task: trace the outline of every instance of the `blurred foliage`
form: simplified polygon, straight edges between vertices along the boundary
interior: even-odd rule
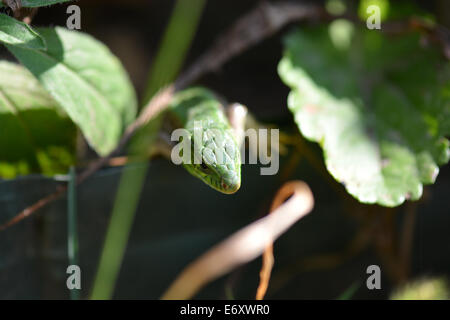
[[[327,11],[329,13],[333,15],[341,15],[345,13],[347,9],[347,7],[344,1],[342,0],[328,0],[325,4],[325,8]]]
[[[446,280],[441,278],[434,278],[430,279],[424,279],[410,282],[410,283],[399,289],[395,290],[391,296],[391,300],[446,300],[450,299],[450,291],[447,284]]]
[[[361,201],[391,206],[398,205],[407,198],[418,199],[422,192],[422,184],[434,183],[439,165],[448,162],[448,141],[443,137],[450,133],[449,97],[449,67],[414,34],[387,37],[376,31],[359,30],[348,20],[337,20],[328,25],[303,28],[287,36],[285,55],[279,66],[280,76],[292,89],[288,103],[302,134],[322,145],[328,170]],[[156,297],[182,267],[213,243],[263,213],[264,203],[278,186],[278,176],[262,177],[254,166],[243,169],[246,178],[238,195],[227,198],[193,179],[171,164],[155,161],[147,174],[148,165],[126,166],[123,171],[115,171],[115,177],[121,176],[119,189],[114,200],[117,182],[102,171],[78,190],[84,190],[79,202],[83,222],[80,237],[83,271],[90,275],[85,288],[90,288],[104,234],[106,238],[95,280],[92,298],[128,297]],[[0,62],[0,178],[35,172],[50,174],[64,172],[74,162],[76,123],[94,150],[103,155],[114,149],[125,128],[136,116],[136,99],[134,91],[121,63],[103,44],[86,34],[57,27],[34,30],[1,14],[6,23],[0,26],[0,38],[42,84],[23,68],[6,62]],[[369,256],[341,269],[347,279],[328,272],[305,273],[300,283],[292,281],[302,270],[293,260],[325,250],[338,250],[344,246],[354,226],[343,215],[336,214],[341,204],[337,194],[315,170],[321,165],[320,160],[313,164],[302,163],[291,176],[301,177],[313,185],[319,200],[314,214],[277,243],[277,265],[293,267],[292,274],[278,270],[287,283],[278,294],[290,295],[289,286],[297,294],[335,297],[346,288],[340,299],[351,299],[359,287],[348,283],[361,283],[359,272],[375,257]],[[49,279],[59,283],[51,288],[62,296],[67,293],[64,283],[66,234],[60,201],[49,209],[54,214],[34,224],[25,224],[11,233],[3,233],[0,280],[19,291],[5,290],[2,295],[11,296],[48,295]],[[196,33],[205,0],[178,1],[151,71],[144,95],[144,105],[160,87],[174,80],[182,66],[194,36],[208,47],[219,31],[207,24]],[[250,55],[242,55],[234,66],[226,65],[222,72],[202,80],[230,98],[240,98],[239,94],[261,103],[251,107],[261,113],[262,105],[271,105],[281,115],[287,104],[269,98],[283,96],[284,90],[276,91],[277,81],[267,48],[261,45]],[[5,182],[1,186],[2,219],[10,218],[26,203],[31,203],[55,190],[56,182],[39,177]],[[365,20],[367,5],[380,4],[383,19],[406,19],[417,15],[433,21],[433,17],[410,1],[362,0],[358,10],[352,1],[327,1],[328,12],[339,15],[350,9]],[[426,212],[431,236],[421,242],[438,251],[423,258],[431,270],[436,264],[445,268],[445,248],[439,248],[446,227],[442,202],[445,195],[442,191]],[[160,38],[149,30],[160,15],[160,11],[129,10],[140,1],[130,2],[115,13],[122,18],[129,14],[132,18],[112,32],[121,48],[125,39],[139,32],[129,26],[137,23],[146,43]],[[395,294],[395,298],[429,297],[448,298],[448,292],[440,280],[412,285]],[[132,156],[145,154],[160,127],[157,119],[132,147]],[[92,24],[105,34],[108,27],[98,27],[101,16],[115,27],[116,22],[110,15],[109,7],[90,12]],[[250,288],[252,294],[259,265],[243,276],[233,288]],[[209,1],[209,19],[229,24],[217,2]],[[41,6],[67,1],[63,0],[21,1],[26,6]],[[279,37],[267,41],[273,60],[277,59]],[[360,206],[367,222],[379,207]],[[139,207],[141,212],[132,234],[134,241],[127,247],[135,212]],[[145,60],[153,60],[152,47],[142,49]],[[230,23],[236,19],[237,2],[231,6]],[[136,52],[128,50],[128,59],[138,61]],[[258,78],[263,78],[270,91],[259,85]],[[53,23],[65,14],[46,18]],[[242,297],[229,289],[229,296]],[[74,212],[74,194],[69,207]],[[207,243],[205,234],[215,235]],[[31,274],[32,282],[21,281]],[[72,226],[71,239],[78,233]],[[122,282],[114,292],[118,277]],[[114,204],[111,220],[107,214],[111,209]],[[43,41],[50,49],[43,50]]]
[[[76,128],[64,112],[33,76],[28,70],[16,64],[4,61],[0,63],[0,178],[13,178],[17,175],[24,175],[37,172],[49,175],[67,172],[68,167],[75,162],[75,148]]]
[[[21,46],[26,48],[35,49],[46,49],[46,44],[42,37],[28,25],[4,14],[0,14],[0,42],[13,45]]]
[[[284,82],[291,87],[288,104],[303,135],[313,141],[319,142],[323,149],[327,168],[332,175],[346,186],[347,191],[362,202],[379,204],[387,206],[397,206],[407,199],[418,200],[422,194],[422,184],[434,183],[439,170],[438,166],[447,163],[449,159],[449,143],[445,136],[449,134],[448,121],[450,114],[450,98],[448,94],[450,83],[450,64],[441,59],[438,52],[420,45],[419,35],[412,33],[393,38],[379,32],[355,28],[350,22],[338,20],[328,26],[298,30],[290,34],[285,40],[286,50],[279,66],[279,73]]]
[[[359,3],[358,13],[359,17],[363,20],[367,20],[374,12],[371,10],[370,6],[375,6],[379,8],[380,16],[381,21],[384,21],[389,15],[390,4],[389,0],[361,0]]]
[[[108,299],[112,297],[123,258],[134,218],[149,165],[145,164],[134,170],[125,170],[121,177],[101,255],[98,268],[90,299]],[[176,4],[166,30],[165,35],[158,52],[158,57],[150,73],[145,100],[149,100],[160,87],[174,80],[185,58],[186,53],[191,43],[204,7],[205,0],[178,0]],[[147,152],[155,141],[163,116],[157,116],[140,130],[131,143],[130,150],[130,157],[135,161],[140,161],[147,158]],[[170,60],[166,59],[165,54],[172,50],[176,50],[170,53]],[[157,78],[162,72],[167,74],[161,79]],[[175,35],[183,35],[182,41]]]
[[[417,2],[412,1],[408,0],[396,0],[394,1],[390,1],[388,6],[389,10],[387,20],[397,20],[408,19],[412,17],[419,17],[430,22],[435,21],[435,17],[430,12],[423,9],[423,7],[419,6]]]
[[[8,49],[28,68],[79,127],[90,144],[99,154],[104,155],[108,154],[117,146],[125,127],[135,118],[137,105],[135,92],[129,79],[119,60],[113,55],[105,45],[86,34],[57,27],[58,28],[42,28],[37,30],[45,40],[48,47],[46,51],[26,49],[17,46],[7,45]]]

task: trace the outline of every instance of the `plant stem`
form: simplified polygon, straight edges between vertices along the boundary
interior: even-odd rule
[[[119,273],[140,195],[145,179],[148,167],[146,163],[134,168],[126,168],[121,178],[114,206],[92,292],[91,299],[108,299],[112,297],[116,281]],[[149,78],[144,100],[146,104],[162,86],[173,81],[179,71],[196,30],[206,0],[178,0],[176,4],[156,59],[154,67]],[[151,144],[159,127],[159,116],[147,125],[141,136]],[[139,148],[139,141],[131,146],[132,157],[138,160],[142,160],[147,149]]]
[[[71,167],[69,172],[68,191],[68,253],[69,265],[78,265],[78,242],[77,219],[77,208],[76,201],[77,203],[76,184],[76,175],[75,168]],[[79,300],[80,294],[80,290],[76,289],[71,289],[70,294],[71,300]]]
[[[206,0],[178,0],[174,7],[171,19],[166,30],[158,53],[155,60],[153,69],[151,70],[144,95],[143,104],[145,106],[157,91],[174,80],[179,72],[198,26],[198,25]]]

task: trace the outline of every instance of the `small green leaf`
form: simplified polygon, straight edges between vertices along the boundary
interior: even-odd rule
[[[64,109],[70,117],[80,128],[90,145],[101,155],[106,155],[116,147],[126,125],[134,120],[136,113],[136,98],[134,90],[128,77],[119,60],[101,43],[86,34],[61,28],[44,28],[38,30],[46,42],[48,47],[47,51],[15,47],[7,45],[8,49],[34,74],[53,97]]]
[[[0,14],[0,41],[7,44],[30,48],[37,49],[46,49],[46,45],[45,42],[40,35],[36,32],[28,25],[4,14]]]
[[[0,61],[0,178],[13,178],[17,175],[23,175],[31,173],[42,173],[50,175],[57,173],[66,173],[69,166],[73,164],[75,159],[75,148],[76,128],[64,112],[29,71],[19,65],[4,61]]]
[[[54,5],[54,4],[68,2],[73,0],[10,0],[12,1],[21,2],[21,6],[24,7],[38,7]],[[5,6],[0,0],[0,7]]]
[[[288,99],[288,104],[303,135],[310,140],[318,142],[323,147],[327,169],[336,179],[344,184],[348,192],[364,203],[376,203],[387,206],[396,206],[408,199],[416,200],[421,197],[423,184],[434,183],[440,166],[449,161],[449,143],[445,136],[449,134],[450,102],[450,64],[442,60],[437,52],[421,46],[417,33],[391,38],[380,32],[354,28],[351,42],[344,46],[335,41],[327,28],[306,29],[292,33],[287,37],[285,54],[279,65],[280,78],[292,89]],[[350,32],[351,28],[344,28]]]

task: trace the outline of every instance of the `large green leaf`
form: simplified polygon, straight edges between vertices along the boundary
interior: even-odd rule
[[[17,64],[1,61],[0,66],[0,178],[12,178],[19,174],[39,173],[50,174],[67,172],[67,168],[75,161],[75,148],[76,128],[73,123],[28,70]]]
[[[25,47],[37,49],[47,49],[44,40],[28,25],[4,14],[0,14],[0,42]]]
[[[449,141],[444,137],[450,133],[450,68],[448,62],[441,60],[439,55],[431,49],[422,47],[417,34],[389,37],[378,31],[358,30],[349,22],[337,21],[328,28],[324,27],[293,32],[286,39],[284,56],[279,65],[279,74],[283,81],[292,88],[287,102],[303,135],[310,140],[319,142],[323,149],[327,169],[336,179],[344,184],[348,192],[364,203],[376,203],[387,206],[397,206],[409,198],[414,200],[421,197],[423,185],[435,182],[439,166],[449,161]]]
[[[90,145],[101,155],[105,155],[115,148],[121,136],[125,126],[135,118],[136,110],[136,96],[130,81],[119,60],[113,56],[106,46],[86,34],[61,28],[44,28],[37,30],[45,40],[48,48],[46,51],[15,47],[7,45],[8,49],[36,76],[53,97],[65,110],[74,122],[79,126]]]

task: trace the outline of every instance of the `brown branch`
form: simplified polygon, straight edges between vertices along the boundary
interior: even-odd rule
[[[151,100],[140,115],[126,130],[117,147],[108,155],[99,159],[93,163],[77,177],[77,184],[80,184],[110,161],[110,159],[121,152],[122,150],[137,131],[137,130],[145,125],[154,117],[161,112],[167,107],[174,94],[174,85],[169,85],[158,92]]]
[[[154,117],[166,108],[174,93],[188,86],[205,74],[216,70],[229,60],[257,43],[274,34],[286,24],[297,19],[313,17],[319,12],[318,8],[299,3],[282,2],[271,4],[263,2],[249,13],[240,18],[229,30],[222,35],[214,45],[177,79],[175,83],[170,85],[158,92],[144,108],[141,114],[126,130],[117,147],[108,155],[99,159],[77,176],[77,184],[80,184],[105,165],[114,156],[121,152],[134,134]],[[21,212],[0,227],[1,231],[19,222],[36,211],[58,199],[65,192],[66,188],[59,187],[57,191],[47,196]]]
[[[273,247],[273,243],[270,243],[266,248],[263,254],[263,264],[260,273],[260,281],[259,285],[257,289],[256,300],[262,300],[266,294],[269,284],[272,269],[274,264]],[[270,214],[277,209],[290,197],[295,193],[298,186],[294,183],[287,183],[278,191],[272,203],[270,210]]]
[[[240,230],[222,242],[215,246],[185,268],[171,285],[167,291],[163,294],[162,299],[170,300],[175,299],[188,299],[192,297],[207,283],[229,272],[237,267],[254,259],[263,253],[270,244],[299,220],[312,210],[314,202],[312,193],[310,189],[304,182],[298,181],[294,181],[286,184],[282,187],[276,197],[280,199],[289,191],[292,197],[270,214],[254,222]]]
[[[67,186],[59,186],[55,192],[41,199],[31,206],[22,211],[4,224],[0,225],[0,232],[16,224],[32,214],[33,213],[50,203],[57,199],[67,191]]]
[[[227,61],[245,51],[249,48],[274,34],[278,31],[285,25],[295,20],[316,17],[320,15],[322,11],[320,7],[297,3],[285,2],[273,3],[263,2],[249,13],[240,18],[233,24],[231,28],[218,38],[213,46],[204,54],[197,59],[189,69],[180,76],[176,83],[180,86],[183,87],[193,82],[206,73],[210,72],[214,72],[221,68]]]

